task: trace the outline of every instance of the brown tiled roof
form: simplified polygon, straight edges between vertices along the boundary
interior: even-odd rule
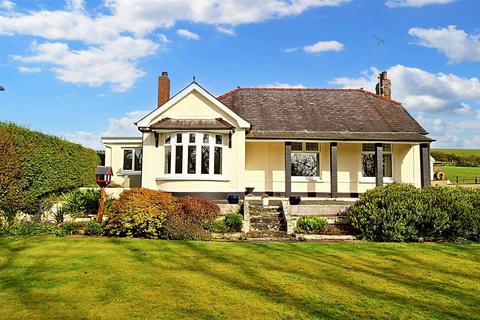
[[[223,119],[219,118],[213,119],[180,119],[164,118],[150,126],[151,129],[205,129],[231,129],[235,127]]]
[[[400,103],[361,89],[308,89],[246,88],[239,88],[217,98],[233,111],[252,125],[251,130],[248,137],[265,138],[272,137],[325,139],[338,140],[386,140],[390,138],[396,141],[432,141],[426,135],[427,133],[412,117],[403,107]]]

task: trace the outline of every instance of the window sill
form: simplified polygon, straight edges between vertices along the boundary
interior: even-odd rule
[[[376,181],[375,177],[362,177],[359,181],[359,183],[364,184],[375,184],[376,182]],[[385,177],[383,179],[383,183],[385,184],[389,184],[394,183],[394,182],[393,178]]]
[[[311,182],[320,183],[325,182],[319,177],[306,177],[292,176],[291,179],[292,182]]]
[[[120,176],[138,176],[142,174],[142,172],[140,171],[132,171],[122,170],[117,174]]]
[[[156,178],[157,181],[217,181],[228,182],[231,180],[227,177],[222,175],[215,176],[205,175],[185,175],[181,174],[183,175],[166,175],[159,177]]]

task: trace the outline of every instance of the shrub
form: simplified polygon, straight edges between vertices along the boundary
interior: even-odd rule
[[[226,227],[228,227],[229,230],[234,232],[238,232],[242,230],[243,224],[243,215],[237,212],[233,212],[233,213],[227,213],[224,219]]]
[[[62,195],[62,198],[64,202],[64,207],[65,213],[69,214],[73,217],[83,217],[86,215],[93,215],[97,213],[98,209],[100,193],[99,189],[77,189]],[[107,195],[106,198],[106,212],[110,208],[112,200],[113,199]]]
[[[60,229],[62,230],[63,235],[77,235],[80,233],[79,230],[80,224],[73,222],[65,222],[60,225]]]
[[[178,201],[176,210],[169,213],[166,220],[164,237],[169,239],[184,240],[206,240],[210,239],[210,234],[207,230],[210,225],[218,216],[220,210],[218,206],[210,201],[199,198],[187,196],[179,199]]]
[[[18,126],[10,123],[0,122],[0,152],[0,163],[2,163],[2,177],[0,181],[0,208],[7,216],[20,210],[29,213],[34,213],[39,211],[42,198],[50,194],[59,192],[82,186],[93,185],[95,177],[94,173],[99,161],[98,155],[93,150],[85,148],[78,144],[71,143],[54,136],[47,135]]]
[[[145,189],[131,189],[122,193],[119,198],[113,201],[108,214],[108,219],[105,228],[105,234],[114,236],[157,238],[161,237],[165,226],[165,218],[167,214],[176,210],[176,199],[169,193]]]
[[[209,227],[209,229],[211,232],[218,233],[225,233],[229,230],[225,222],[225,220],[219,220],[212,222]]]
[[[328,224],[327,220],[318,217],[312,216],[303,216],[297,220],[297,227],[298,231],[305,233],[313,233],[318,232],[324,229]]]
[[[25,221],[17,221],[11,224],[0,229],[0,237],[15,236],[27,236],[56,234],[58,227],[52,224],[46,223],[41,223],[24,220]]]
[[[362,238],[372,241],[389,241],[412,242],[424,239],[457,241],[462,240],[480,241],[480,193],[478,189],[457,187],[429,187],[422,189],[417,189],[413,186],[402,184],[394,184],[375,188],[366,192],[356,203],[347,210],[347,218],[355,230]]]
[[[84,233],[85,235],[94,236],[99,236],[103,235],[104,231],[102,225],[99,223],[93,220],[89,220],[85,225],[85,229]]]

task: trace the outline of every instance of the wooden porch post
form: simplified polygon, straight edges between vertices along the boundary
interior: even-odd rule
[[[420,144],[420,154],[421,182],[421,187],[423,188],[429,185],[430,185],[430,179],[431,181],[430,172],[430,146],[427,142],[426,144]]]
[[[338,196],[338,180],[337,159],[337,142],[331,142],[330,145],[330,174],[331,194],[331,198],[337,198]]]
[[[381,143],[376,143],[375,146],[375,168],[376,186],[382,186],[383,184],[383,144]]]
[[[285,142],[285,196],[290,198],[291,194],[291,142],[286,141],[288,142]]]

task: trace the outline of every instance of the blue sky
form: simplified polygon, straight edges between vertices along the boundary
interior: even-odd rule
[[[181,1],[147,0],[62,1],[0,0],[0,84],[7,89],[0,93],[0,120],[12,121],[44,132],[58,135],[94,148],[101,148],[98,137],[108,135],[130,136],[138,134],[132,123],[155,106],[157,78],[162,71],[169,71],[173,94],[185,86],[196,76],[197,81],[212,93],[220,95],[237,87],[334,87],[363,88],[373,91],[377,73],[387,69],[392,82],[393,98],[400,101],[437,140],[434,147],[480,148],[480,27],[479,22],[480,0],[274,0],[185,0]],[[377,43],[372,34],[385,40],[378,55]]]

